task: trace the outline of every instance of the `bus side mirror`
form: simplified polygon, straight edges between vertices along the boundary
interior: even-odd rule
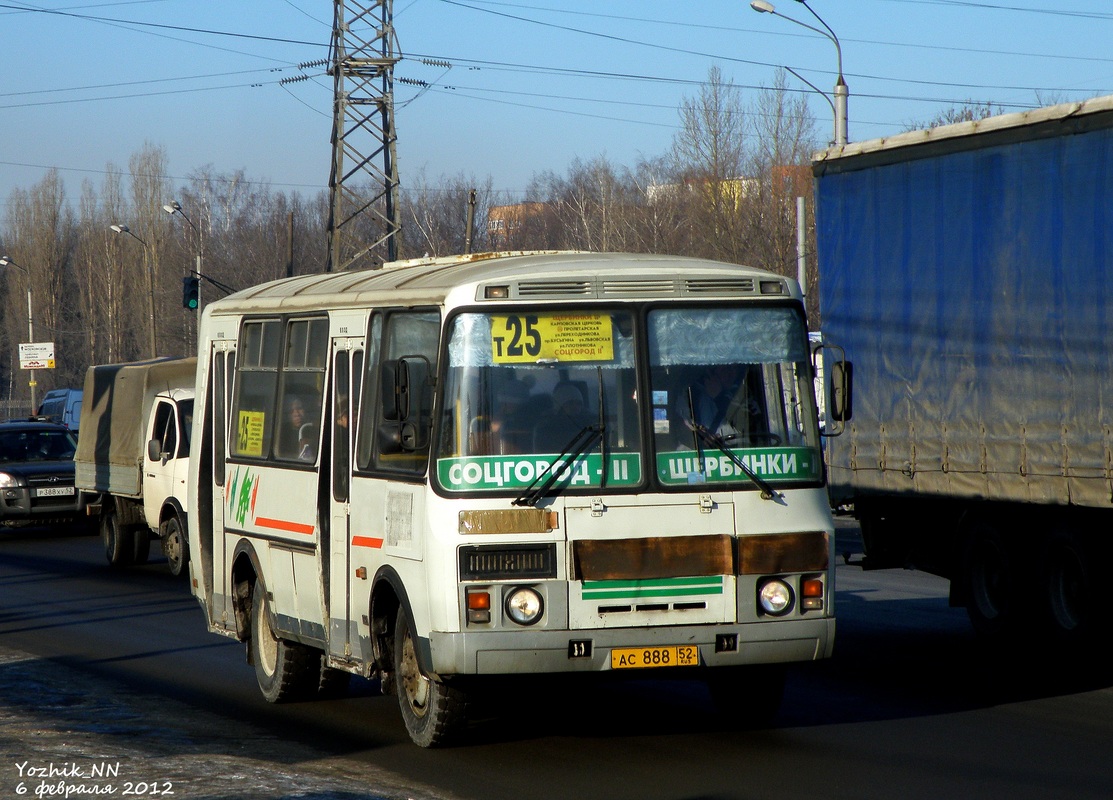
[[[383,411],[383,419],[394,422],[400,422],[408,416],[409,410],[409,383],[408,366],[404,358],[383,362],[381,379]]]
[[[379,446],[382,453],[414,452],[428,448],[428,434],[430,426],[431,398],[430,366],[428,360],[421,356],[409,356],[384,362],[382,370],[382,413],[384,422],[379,431]]]
[[[853,408],[852,402],[853,366],[851,362],[844,360],[840,360],[832,363],[831,368],[831,412],[833,420],[840,422],[846,422],[852,418]]]

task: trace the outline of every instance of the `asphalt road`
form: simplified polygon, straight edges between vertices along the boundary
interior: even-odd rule
[[[262,701],[240,644],[206,633],[200,611],[183,581],[170,576],[161,562],[121,572],[108,569],[96,538],[0,529],[0,797],[35,796],[57,786],[131,788],[136,796],[171,796],[199,800],[242,798],[253,800],[395,798],[468,800],[602,798],[609,800],[715,800],[796,796],[844,798],[1107,798],[1113,794],[1113,668],[1025,643],[990,651],[976,641],[962,611],[948,608],[944,582],[913,572],[864,573],[855,566],[838,566],[837,609],[839,627],[834,660],[792,668],[782,711],[772,729],[734,731],[717,716],[700,682],[518,681],[470,732],[469,742],[450,750],[424,751],[409,743],[394,698],[380,696],[372,683],[357,680],[348,699],[277,706]],[[117,776],[88,775],[115,763]]]

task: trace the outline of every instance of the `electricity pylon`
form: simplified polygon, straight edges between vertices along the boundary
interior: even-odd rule
[[[334,80],[334,114],[328,231],[328,272],[365,267],[379,268],[384,261],[396,260],[400,225],[397,199],[398,183],[393,94],[393,68],[400,58],[393,23],[392,0],[360,2],[353,0],[334,0],[334,23],[329,71]]]

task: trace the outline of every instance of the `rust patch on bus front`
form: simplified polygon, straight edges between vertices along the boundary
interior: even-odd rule
[[[739,574],[748,575],[760,575],[805,572],[821,572],[826,570],[829,562],[828,538],[825,532],[808,532],[802,533],[758,535],[743,537],[738,540],[738,554]]]
[[[658,537],[611,540],[581,540],[573,542],[573,559],[574,579],[588,581],[689,577],[734,574],[734,550],[731,537],[726,534],[688,537]]]

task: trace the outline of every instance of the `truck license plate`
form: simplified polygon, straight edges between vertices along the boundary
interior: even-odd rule
[[[35,496],[38,497],[61,496],[69,496],[74,494],[74,487],[43,487],[35,489]]]
[[[699,652],[697,646],[665,646],[657,647],[618,648],[611,651],[611,669],[691,666],[697,666],[699,662]]]

